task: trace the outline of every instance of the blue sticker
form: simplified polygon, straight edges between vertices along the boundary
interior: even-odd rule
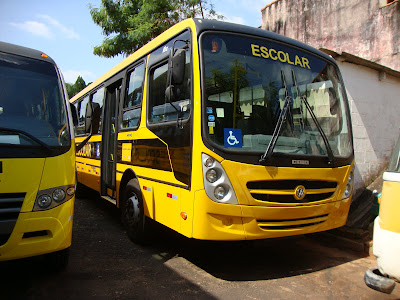
[[[96,146],[96,158],[100,158],[100,143],[97,143]]]
[[[215,116],[213,115],[209,115],[208,117],[208,121],[213,122],[215,121]]]
[[[226,147],[230,147],[241,148],[242,146],[242,133],[241,129],[225,128],[224,129],[224,146]]]
[[[207,107],[207,114],[213,114],[213,108],[211,107]]]

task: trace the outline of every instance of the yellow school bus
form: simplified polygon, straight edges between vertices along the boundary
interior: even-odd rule
[[[212,20],[188,19],[172,27],[135,52],[71,99],[79,114],[79,124],[76,128],[76,143],[85,139],[84,124],[87,104],[93,104],[89,115],[101,115],[101,125],[85,147],[78,153],[76,165],[79,182],[99,192],[101,196],[120,208],[122,220],[131,239],[140,242],[146,238],[150,218],[190,238],[212,240],[251,240],[296,235],[332,229],[345,224],[352,196],[354,154],[348,101],[340,72],[334,60],[323,53],[304,44],[264,30]]]
[[[71,240],[76,179],[75,172],[75,150],[74,131],[72,123],[72,113],[60,71],[50,57],[39,51],[11,44],[0,42],[0,261],[10,260],[44,254],[50,267],[61,268],[66,267]]]

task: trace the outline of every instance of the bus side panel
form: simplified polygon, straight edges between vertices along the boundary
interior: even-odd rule
[[[194,212],[193,203],[194,199],[194,195],[191,191],[184,189],[181,190],[180,209],[180,230],[179,232],[183,235],[187,237],[192,237],[193,235],[193,228]]]
[[[181,197],[181,188],[166,184],[159,183],[154,190],[154,194],[155,204],[154,202],[155,210],[155,220],[160,223],[174,230],[179,232],[180,226],[180,206],[179,202]]]

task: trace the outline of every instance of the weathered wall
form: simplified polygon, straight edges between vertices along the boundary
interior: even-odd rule
[[[400,78],[387,75],[385,79],[379,80],[379,72],[366,67],[346,62],[340,62],[339,59],[338,63],[342,73],[350,103],[352,122],[356,164],[355,175],[356,180],[355,185],[356,191],[361,191],[377,177],[383,169],[387,167],[394,145],[400,132]]]
[[[271,31],[299,40],[316,48],[322,47],[339,52],[348,52],[396,70],[400,70],[400,1],[396,1],[388,5],[382,5],[382,0],[355,0],[351,1],[345,0],[278,0],[262,9],[262,28]]]

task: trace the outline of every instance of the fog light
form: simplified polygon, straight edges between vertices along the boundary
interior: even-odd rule
[[[51,205],[52,201],[51,197],[47,195],[42,195],[38,198],[37,202],[40,208],[44,209],[49,207]]]
[[[66,194],[64,190],[59,188],[58,188],[54,190],[52,194],[53,200],[58,203],[62,202],[65,198]]]
[[[206,172],[206,178],[208,182],[213,183],[217,180],[217,173],[215,169],[211,169]]]
[[[223,186],[220,186],[216,187],[214,191],[214,195],[216,199],[221,200],[226,196],[227,192],[227,191]]]

